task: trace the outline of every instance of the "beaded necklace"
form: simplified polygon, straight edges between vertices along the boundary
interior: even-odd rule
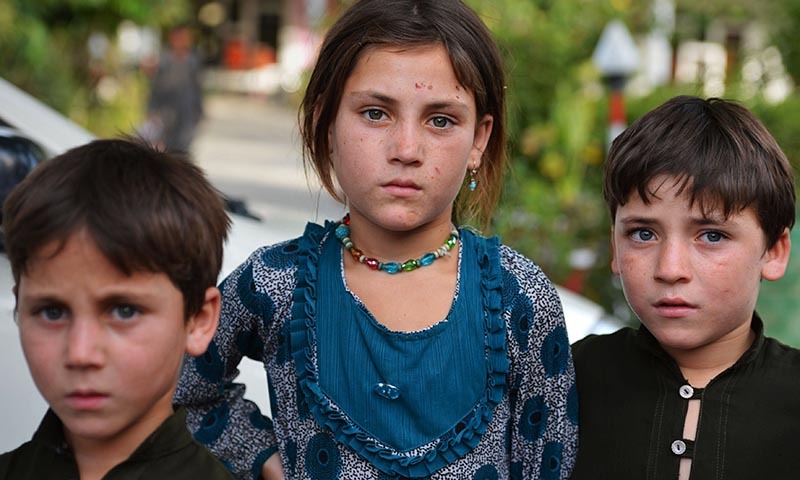
[[[448,255],[455,246],[459,236],[457,229],[453,229],[443,245],[433,252],[426,253],[418,259],[410,259],[404,262],[381,262],[374,258],[368,257],[360,250],[356,247],[350,238],[350,218],[348,213],[343,218],[335,230],[335,234],[342,244],[350,253],[357,262],[365,264],[372,270],[380,270],[390,274],[395,274],[404,271],[411,271],[423,266],[431,265],[435,260],[443,256]]]

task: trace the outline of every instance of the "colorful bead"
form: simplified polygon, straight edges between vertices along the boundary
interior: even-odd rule
[[[416,259],[409,259],[401,265],[402,270],[407,271],[411,271],[416,269],[419,268],[420,264],[418,260]]]
[[[386,272],[390,274],[395,274],[399,272],[401,267],[399,266],[401,265],[396,262],[388,262],[382,264],[381,269]]]
[[[341,224],[336,228],[335,233],[336,236],[340,241],[343,240],[349,236],[349,229],[345,224]]]
[[[459,237],[458,231],[453,229],[444,244],[433,252],[426,253],[418,259],[410,259],[402,263],[394,262],[389,262],[383,263],[374,258],[368,257],[360,250],[356,248],[349,236],[350,232],[349,226],[351,221],[348,213],[342,220],[335,230],[335,235],[349,252],[357,262],[366,264],[371,270],[381,270],[390,274],[395,274],[404,271],[412,271],[423,266],[429,266],[437,259],[443,256],[448,255],[455,246]]]

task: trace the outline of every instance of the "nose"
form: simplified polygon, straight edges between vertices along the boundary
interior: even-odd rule
[[[406,164],[416,164],[422,162],[424,151],[424,143],[422,133],[412,121],[399,121],[393,126],[392,133],[392,152],[391,157],[393,161],[397,161]]]
[[[655,275],[658,280],[669,283],[685,282],[691,279],[691,268],[690,247],[685,245],[678,240],[668,240],[663,242],[658,252],[658,257],[656,262]]]
[[[68,368],[81,369],[102,367],[105,358],[104,337],[102,325],[95,319],[76,318],[71,322],[67,336],[66,353],[66,363]]]

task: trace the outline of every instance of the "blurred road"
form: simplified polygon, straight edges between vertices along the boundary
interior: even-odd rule
[[[215,186],[228,196],[245,200],[251,211],[260,217],[270,230],[284,233],[287,239],[301,234],[306,221],[322,222],[326,219],[339,219],[345,209],[320,188],[312,176],[313,187],[309,187],[304,174],[301,157],[301,143],[297,126],[296,110],[282,101],[265,97],[227,94],[217,94],[206,98],[206,117],[192,146],[193,155],[198,163],[206,170]]]
[[[223,269],[223,277],[244,260],[256,248],[299,236],[309,220],[320,223],[341,218],[345,209],[325,192],[313,176],[307,181],[303,170],[296,110],[279,100],[264,97],[232,94],[218,94],[205,98],[206,117],[192,146],[192,152],[196,161],[207,173],[212,182],[222,193],[232,198],[244,201],[251,212],[261,218],[260,225],[237,218],[234,232],[226,248]],[[269,415],[268,393],[263,365],[246,358],[238,366],[240,373],[236,381],[247,385],[246,397],[256,403],[264,414]]]

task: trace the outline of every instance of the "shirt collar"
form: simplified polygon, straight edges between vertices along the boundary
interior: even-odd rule
[[[747,364],[753,361],[763,349],[765,339],[763,322],[758,314],[754,311],[751,322],[751,329],[755,335],[755,339],[750,346],[734,364],[730,369],[734,369]],[[648,352],[657,357],[673,363],[675,362],[661,346],[658,341],[644,325],[640,324],[637,335],[637,344]]]
[[[184,407],[178,407],[173,415],[168,418],[148,437],[142,443],[129,457],[128,461],[137,461],[148,460],[169,455],[191,443],[193,440],[186,426],[186,411]],[[34,441],[39,442],[60,454],[71,453],[71,449],[65,439],[62,422],[52,409],[48,409],[33,437]]]

